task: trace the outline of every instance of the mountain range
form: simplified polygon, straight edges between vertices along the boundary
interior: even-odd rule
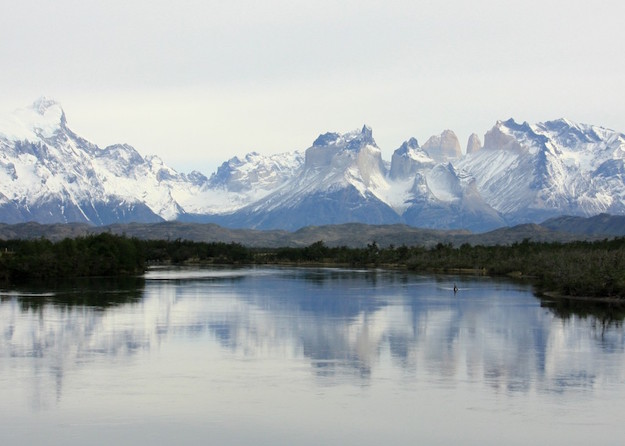
[[[157,156],[144,156],[126,143],[101,148],[71,131],[61,105],[43,97],[30,106],[0,117],[0,222],[85,223],[97,226],[131,222],[152,223],[167,221],[214,223],[231,228],[278,229],[295,230],[307,226],[355,222],[375,225],[400,224],[424,228],[459,229],[482,232],[505,226],[539,222],[562,215],[586,217],[603,213],[625,215],[625,135],[602,127],[576,123],[563,119],[535,124],[499,121],[485,134],[483,143],[477,135],[471,135],[464,152],[455,134],[448,129],[420,145],[416,138],[409,138],[393,154],[390,162],[383,159],[369,126],[347,133],[323,133],[305,150],[273,155],[253,153],[227,160],[209,177],[200,172],[178,173]]]

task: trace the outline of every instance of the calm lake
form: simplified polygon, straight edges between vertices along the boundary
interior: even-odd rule
[[[415,275],[401,272],[323,269],[259,268],[230,269],[164,268],[150,270],[142,281],[87,281],[66,287],[7,289],[0,292],[0,445],[130,445],[217,444],[240,445],[390,445],[419,444],[435,445],[622,444],[625,427],[625,342],[623,325],[592,315],[580,316],[543,307],[528,285],[484,278]]]

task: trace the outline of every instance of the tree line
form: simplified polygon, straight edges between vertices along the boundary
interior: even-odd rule
[[[34,279],[62,278],[108,276],[124,276],[140,274],[145,271],[145,246],[140,240],[104,233],[97,235],[75,238],[67,238],[55,243],[43,238],[31,240],[8,240],[0,241],[0,278],[6,282],[21,282]]]
[[[510,245],[485,246],[464,244],[459,247],[442,243],[429,248],[421,246],[398,246],[380,247],[374,242],[362,248],[330,247],[320,241],[304,247],[290,247],[263,249],[246,247],[238,243],[147,240],[104,233],[54,242],[45,239],[0,241],[0,281],[15,282],[36,279],[105,276],[125,276],[142,274],[150,264],[166,263],[171,264],[197,263],[208,264],[266,264],[319,265],[361,267],[391,267],[426,272],[458,273],[463,272],[496,275],[509,275],[531,278],[540,290],[551,291],[568,296],[625,298],[625,238],[588,242],[553,243],[524,241]]]

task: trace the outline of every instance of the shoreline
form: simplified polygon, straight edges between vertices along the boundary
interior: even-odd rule
[[[585,303],[592,303],[613,305],[620,306],[625,306],[625,299],[614,297],[603,297],[581,296],[573,296],[565,295],[552,291],[541,292],[535,294],[543,301],[559,302],[566,301]]]

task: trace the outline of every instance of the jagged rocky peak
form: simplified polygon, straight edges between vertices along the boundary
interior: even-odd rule
[[[482,143],[478,135],[474,133],[472,134],[471,134],[468,140],[466,151],[467,155],[478,152],[482,147]]]
[[[512,118],[507,121],[497,121],[494,127],[485,134],[484,145],[484,150],[515,150],[519,151],[522,150],[522,146],[512,133],[512,130],[520,127]]]
[[[95,154],[99,157],[107,157],[125,164],[139,164],[144,162],[144,159],[135,148],[127,144],[113,144],[115,145],[108,146]]]
[[[516,122],[512,118],[506,121],[498,121],[494,127],[486,133],[485,137],[484,148],[487,150],[529,151],[534,153],[537,151],[549,151],[553,150],[553,142],[547,132],[538,125],[530,125],[527,121],[520,124]]]
[[[373,141],[372,130],[373,129],[365,124],[362,129],[361,132],[362,138],[374,144],[376,143]]]
[[[193,184],[197,186],[201,186],[208,183],[209,179],[202,173],[196,170],[194,170],[187,174],[182,174],[182,177]]]
[[[417,171],[426,166],[430,166],[435,162],[420,148],[416,138],[412,138],[404,142],[393,154],[391,160],[391,166],[389,174],[390,179],[395,180],[399,180],[408,178],[414,175]]]
[[[216,187],[225,186],[232,181],[237,179],[241,176],[238,170],[246,162],[237,156],[235,156],[224,162],[218,167],[217,171],[212,174],[209,181],[212,187]],[[256,152],[252,152],[245,157],[247,158],[256,154]]]
[[[303,162],[301,152],[296,152],[267,155],[263,155],[257,152],[251,152],[242,157],[235,156],[224,162],[210,178],[207,183],[208,187],[226,189],[232,192],[238,192],[271,187],[282,183],[294,175],[295,171],[300,168]]]
[[[326,146],[331,144],[335,142],[339,139],[341,135],[338,133],[331,132],[327,132],[327,133],[319,135],[317,139],[313,142],[313,147],[320,146]]]
[[[306,150],[305,155],[305,166],[308,168],[318,168],[330,165],[335,156],[344,151],[348,151],[356,153],[360,152],[364,147],[369,147],[379,152],[379,150],[373,137],[371,127],[364,125],[361,130],[356,130],[344,134],[334,133],[326,133],[321,135],[316,139],[311,147]]]
[[[319,135],[313,143],[312,147],[316,147],[325,146],[347,142],[367,143],[370,144],[375,145],[372,134],[372,128],[366,125],[364,125],[361,130],[357,130],[343,134],[333,132],[329,132]]]
[[[351,150],[358,151],[364,147],[369,146],[377,147],[375,140],[373,139],[373,135],[372,128],[366,125],[364,125],[360,131],[356,130],[343,135],[343,138],[345,142],[345,148]]]
[[[417,139],[413,137],[412,137],[408,140],[403,142],[401,146],[394,152],[399,154],[401,155],[406,154],[407,154],[420,148]]]
[[[456,159],[462,157],[461,147],[458,139],[455,133],[450,130],[445,130],[439,135],[432,136],[421,148],[433,159],[437,162],[446,162],[451,159]]]

